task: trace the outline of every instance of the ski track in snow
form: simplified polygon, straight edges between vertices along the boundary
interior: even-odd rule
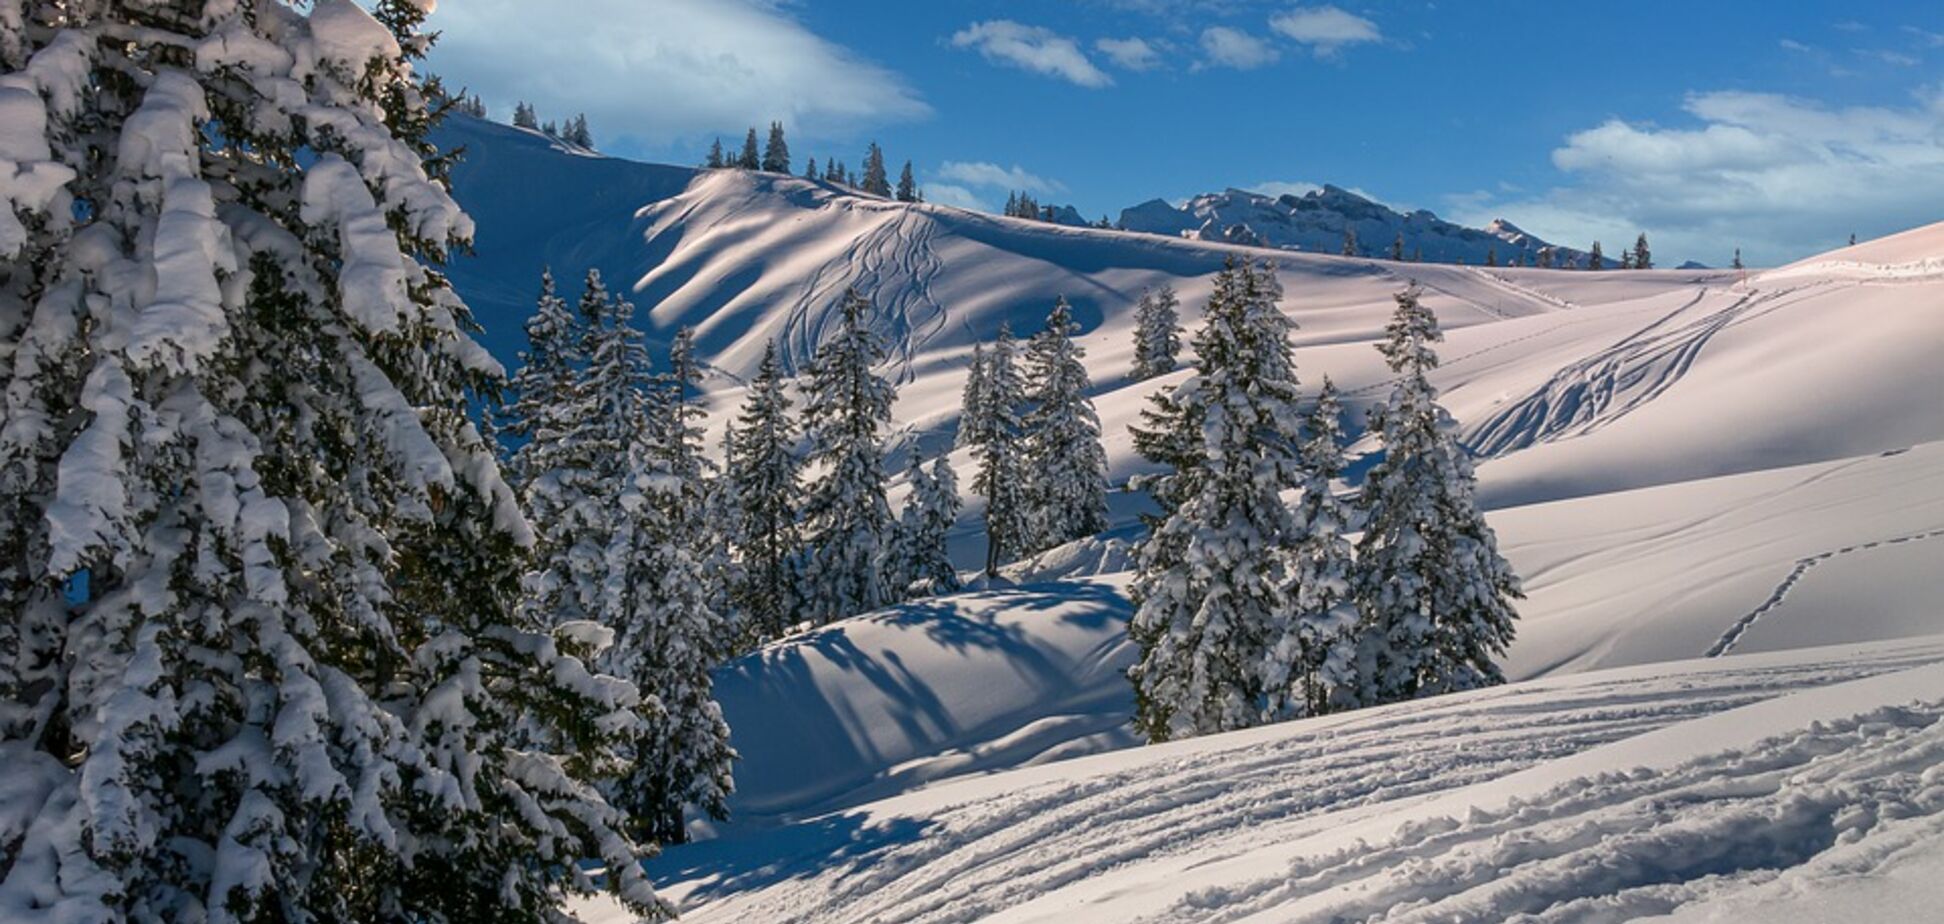
[[[1877,548],[1944,537],[1944,528],[1847,546],[1798,559],[1789,572],[1765,601],[1753,610],[1735,621],[1706,652],[1707,657],[1719,657],[1730,653],[1745,635],[1764,616],[1781,605],[1789,594],[1814,567],[1831,559]]]
[[[1775,878],[1777,871],[1814,862],[1823,852],[1871,838],[1863,852],[1878,858],[1944,834],[1944,789],[1935,777],[1944,755],[1944,700],[1911,707],[1888,707],[1770,739],[1746,751],[1732,750],[1704,757],[1667,772],[1620,772],[1574,781],[1499,811],[1475,811],[1467,819],[1433,818],[1411,825],[1391,840],[1292,863],[1286,876],[1197,894],[1147,921],[1187,922],[1384,920],[1388,922],[1617,921],[1666,913],[1683,904]]]
[[[900,386],[915,379],[914,360],[950,322],[950,312],[933,297],[932,284],[945,265],[931,244],[938,225],[914,210],[902,209],[853,238],[841,253],[812,270],[787,313],[782,335],[785,367],[796,371],[806,368],[835,314],[845,290],[853,288],[873,302],[874,314],[871,326],[892,351],[885,361]]]
[[[1132,766],[971,795],[915,817],[900,816],[894,800],[877,812],[841,813],[747,836],[770,843],[701,845],[704,849],[763,857],[762,864],[715,866],[684,900],[687,919],[792,922],[956,922],[976,920],[1128,864],[1189,857],[1205,863],[1316,832],[1343,818],[1491,779],[1611,742],[1798,690],[1897,670],[1937,659],[1935,650],[1759,667],[1640,674],[1559,684],[1539,695],[1513,687],[1350,714],[1334,720],[1200,742],[1187,753],[1143,752]],[[1556,801],[1504,819],[1475,819],[1391,845],[1368,861],[1355,856],[1171,910],[1155,920],[1233,920],[1220,906],[1257,907],[1394,867],[1397,882],[1370,896],[1370,910],[1430,900],[1473,901],[1468,892],[1438,893],[1437,883],[1508,869],[1532,886],[1460,920],[1498,920],[1515,911],[1542,910],[1573,895],[1621,894],[1662,881],[1684,881],[1698,864],[1720,872],[1779,863],[1808,840],[1765,838],[1745,817],[1767,817],[1757,802],[1745,811],[1705,801],[1718,767],[1657,780],[1602,780],[1558,792]],[[1682,825],[1671,816],[1686,801],[1720,824],[1671,841],[1665,853],[1625,854],[1642,869],[1630,874],[1587,862],[1602,831],[1646,844]],[[1722,757],[1752,777],[1751,790],[1790,776],[1783,768],[1764,773],[1748,763],[1816,757],[1841,731],[1812,730],[1805,744],[1774,753]],[[1886,798],[1908,796],[1895,774],[1877,774],[1867,784]],[[1737,854],[1653,873],[1650,862],[1679,865],[1705,848]],[[1944,746],[1944,731],[1932,710],[1922,731],[1933,750]],[[1770,794],[1777,805],[1798,805],[1801,787]],[[1528,825],[1544,836],[1499,835]],[[1451,871],[1426,865],[1442,854]]]
[[[1504,455],[1550,439],[1594,433],[1659,398],[1684,377],[1708,343],[1723,330],[1767,315],[1789,305],[1788,297],[1810,285],[1747,293],[1730,305],[1678,326],[1669,326],[1692,305],[1669,313],[1604,349],[1567,365],[1527,395],[1468,428],[1466,443],[1476,453],[1486,458]]]

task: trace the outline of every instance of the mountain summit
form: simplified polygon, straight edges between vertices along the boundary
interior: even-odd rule
[[[1179,207],[1157,198],[1123,210],[1119,225],[1127,230],[1212,241],[1329,254],[1342,254],[1347,232],[1354,233],[1356,255],[1384,257],[1400,246],[1402,258],[1438,263],[1535,265],[1544,249],[1552,248],[1554,266],[1585,266],[1587,256],[1583,251],[1551,244],[1499,218],[1480,230],[1445,221],[1426,209],[1403,213],[1343,187],[1327,185],[1307,193],[1275,196],[1233,188],[1192,198]]]

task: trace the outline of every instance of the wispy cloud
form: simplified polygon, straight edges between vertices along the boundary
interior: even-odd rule
[[[1017,165],[1008,168],[989,162],[972,162],[946,161],[934,172],[939,178],[968,186],[1043,193],[1063,192],[1065,188],[1063,184],[1034,174]]]
[[[947,183],[930,182],[925,184],[923,190],[925,198],[933,203],[980,211],[991,211],[991,205],[965,186]]]
[[[931,110],[897,74],[815,34],[776,5],[760,0],[662,0],[652,5],[630,0],[579,0],[571,17],[549,5],[511,0],[472,0],[440,6],[429,23],[443,34],[428,63],[450,83],[481,94],[495,110],[509,112],[517,99],[534,103],[543,118],[564,118],[584,111],[603,145],[624,138],[652,147],[781,119],[800,137],[837,137],[867,125],[926,117]]]
[[[1093,47],[1116,65],[1129,71],[1145,71],[1156,67],[1160,61],[1161,50],[1153,43],[1139,37],[1123,38],[1103,38],[1096,40]]]
[[[1279,54],[1273,46],[1259,38],[1237,29],[1225,26],[1214,26],[1204,30],[1200,37],[1200,46],[1204,57],[1198,66],[1231,68],[1241,70],[1255,69],[1277,61]]]
[[[1066,80],[1083,87],[1098,88],[1113,85],[1113,79],[1093,63],[1074,40],[1042,27],[1030,26],[1009,20],[992,20],[972,24],[954,34],[950,41],[954,47],[975,49],[987,60],[1006,64],[1033,72]]]
[[[1309,47],[1319,56],[1331,56],[1349,45],[1380,42],[1383,38],[1380,28],[1372,21],[1334,6],[1298,7],[1270,18],[1270,28],[1282,36]]]
[[[1775,94],[1729,91],[1690,94],[1683,106],[1697,126],[1673,128],[1611,120],[1569,136],[1552,155],[1554,164],[1574,181],[1525,200],[1490,197],[1464,204],[1467,223],[1506,215],[1546,237],[1572,242],[1631,237],[1636,230],[1651,231],[1669,252],[1716,262],[1738,245],[1753,259],[1775,262],[1807,254],[1847,238],[1848,233],[1879,234],[1936,220],[1935,203],[1944,200],[1944,90],[1929,89],[1901,107],[1860,106],[1842,107]]]

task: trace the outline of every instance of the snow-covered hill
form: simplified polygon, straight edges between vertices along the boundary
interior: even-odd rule
[[[569,283],[593,265],[645,307],[658,334],[695,325],[718,426],[768,339],[801,364],[848,286],[875,301],[874,326],[891,341],[900,452],[949,449],[968,350],[1006,323],[1028,333],[1060,294],[1076,306],[1115,483],[1143,469],[1126,433],[1152,391],[1176,379],[1129,383],[1131,306],[1144,286],[1168,283],[1181,293],[1190,326],[1221,262],[1242,256],[1276,263],[1307,383],[1327,373],[1346,391],[1353,427],[1389,381],[1372,343],[1404,284],[1416,280],[1448,332],[1435,382],[1475,450],[1491,523],[1529,592],[1507,668],[1519,683],[1499,690],[1156,748],[1132,747],[1121,558],[1100,542],[1049,557],[1029,584],[897,607],[785,641],[724,668],[717,685],[742,754],[735,820],[654,864],[696,920],[1331,920],[1336,918],[1573,920],[1667,912],[1735,919],[1863,890],[1876,910],[1936,899],[1944,838],[1944,677],[1924,666],[1944,657],[1944,334],[1944,224],[1764,271],[1594,272],[1397,263],[1057,225],[883,201],[792,177],[639,165],[555,149],[538,136],[473,121],[446,129],[470,149],[456,191],[481,224],[479,256],[452,269],[500,356],[510,359],[543,262]],[[953,538],[968,565],[982,541],[974,496]],[[1115,530],[1130,537],[1139,497],[1114,495]]]
[[[1469,228],[1440,219],[1428,210],[1401,212],[1340,187],[1329,185],[1306,193],[1274,196],[1232,188],[1193,197],[1179,207],[1157,198],[1123,210],[1118,225],[1129,230],[1208,241],[1247,244],[1315,253],[1342,254],[1346,231],[1354,234],[1360,255],[1386,256],[1398,245],[1405,259],[1415,256],[1434,263],[1521,265],[1537,263],[1542,250],[1552,248],[1555,265],[1585,267],[1588,255],[1576,249],[1553,245],[1500,218],[1482,229]]]

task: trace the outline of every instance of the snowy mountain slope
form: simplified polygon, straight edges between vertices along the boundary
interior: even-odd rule
[[[1705,271],[1590,272],[1398,263],[1258,249],[989,216],[941,206],[887,202],[826,185],[768,174],[648,166],[564,151],[534,134],[461,118],[444,130],[469,151],[455,175],[459,199],[481,219],[480,257],[457,261],[451,273],[488,328],[488,345],[510,362],[543,264],[552,264],[570,293],[589,264],[653,312],[644,321],[661,338],[683,324],[696,326],[718,428],[767,341],[776,337],[793,368],[808,358],[845,287],[856,286],[877,304],[874,326],[890,342],[900,448],[932,455],[950,446],[968,350],[1007,322],[1023,335],[1037,328],[1056,296],[1069,297],[1081,324],[1116,482],[1142,468],[1125,434],[1158,382],[1130,384],[1132,305],[1143,286],[1169,283],[1180,292],[1189,324],[1223,260],[1244,256],[1275,260],[1297,330],[1299,368],[1310,384],[1326,372],[1348,391],[1355,433],[1361,408],[1380,396],[1386,376],[1370,345],[1388,317],[1393,293],[1415,278],[1450,336],[1437,382],[1470,439],[1493,460],[1483,467],[1487,500],[1502,506],[1860,455],[1944,437],[1944,367],[1931,360],[1943,334],[1944,276],[1896,270],[1860,275],[1855,266],[1906,267],[1944,259],[1944,226],[1934,226],[1764,274]],[[1127,524],[1138,503],[1117,504],[1118,523]],[[1897,252],[1869,258],[1878,245]]]
[[[1944,442],[1903,452],[1503,509],[1491,517],[1503,549],[1524,579],[1528,596],[1506,668],[1515,680],[1701,657],[1719,649],[1739,654],[1944,633],[1944,509]],[[740,827],[841,807],[938,780],[1131,746],[1132,693],[1122,674],[1135,656],[1123,630],[1131,608],[1121,594],[1125,576],[924,600],[777,643],[718,672],[717,689],[743,757],[733,807]]]
[[[1235,189],[1195,196],[1179,207],[1156,198],[1121,211],[1119,226],[1129,230],[1208,241],[1249,244],[1314,253],[1340,254],[1346,230],[1355,233],[1360,255],[1386,256],[1401,235],[1403,255],[1421,254],[1424,261],[1484,266],[1490,259],[1503,266],[1536,261],[1542,248],[1553,248],[1557,266],[1585,266],[1587,257],[1580,251],[1551,244],[1500,218],[1481,230],[1444,221],[1425,209],[1403,213],[1345,189],[1327,185],[1301,195],[1287,194],[1275,196]]]
[[[1853,884],[1899,851],[1941,849],[1944,811],[1936,770],[1944,750],[1944,637],[1655,665],[1559,678],[1052,764],[937,786],[840,812],[678,848],[649,865],[694,921],[1233,920],[1498,920],[1523,912],[1576,920],[1600,911],[1655,914],[1692,903],[1744,901],[1780,878],[1840,874]]]

